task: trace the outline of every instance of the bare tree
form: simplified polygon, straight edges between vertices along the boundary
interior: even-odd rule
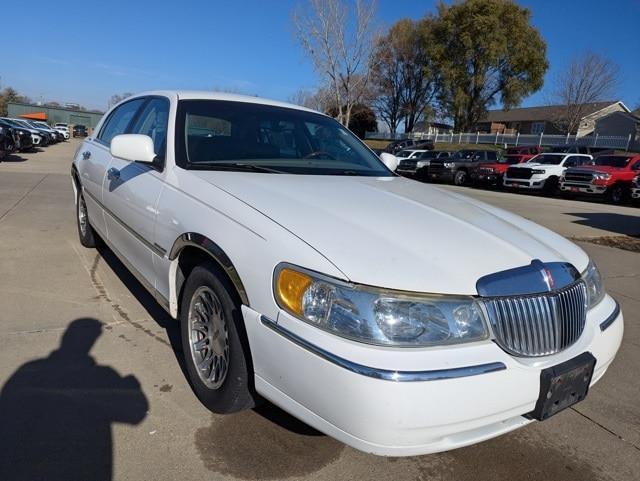
[[[561,128],[570,133],[577,133],[581,120],[587,113],[589,108],[588,104],[612,99],[618,82],[618,66],[609,59],[593,52],[588,52],[583,55],[574,59],[564,72],[557,77],[553,98],[556,103],[563,106],[562,113],[555,122]]]
[[[374,33],[373,21],[375,13],[375,0],[356,0],[352,9],[345,0],[308,0],[308,7],[304,12],[299,8],[294,11],[293,21],[299,42],[312,61],[322,83],[326,85],[332,97],[332,102],[338,109],[337,120],[345,126],[349,125],[352,110],[355,104],[359,103],[366,90],[369,81]]]
[[[133,95],[133,94],[129,92],[124,92],[126,93],[112,95],[108,103],[108,108],[110,108],[129,97]]]
[[[327,88],[321,88],[315,91],[308,89],[300,89],[290,96],[288,100],[291,103],[322,112],[327,114],[332,104],[332,97]]]

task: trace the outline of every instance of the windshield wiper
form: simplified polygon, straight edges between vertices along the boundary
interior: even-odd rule
[[[216,170],[228,171],[249,172],[274,173],[284,173],[284,172],[266,167],[257,165],[238,162],[229,162],[208,161],[192,163],[191,166],[198,168],[198,166],[202,165],[206,166],[206,170]]]

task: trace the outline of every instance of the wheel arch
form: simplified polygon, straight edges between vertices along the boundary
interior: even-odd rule
[[[185,281],[192,268],[202,262],[210,260],[219,267],[219,272],[227,278],[235,290],[233,294],[241,304],[250,305],[248,296],[238,272],[230,258],[220,246],[206,236],[198,233],[189,232],[177,237],[167,257],[172,261],[170,271],[170,298],[169,302],[170,312],[173,317],[178,318],[179,301]]]

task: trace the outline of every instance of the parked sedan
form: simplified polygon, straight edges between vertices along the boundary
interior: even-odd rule
[[[250,408],[263,397],[310,425],[357,449],[383,455],[414,455],[452,449],[495,437],[537,420],[544,420],[584,399],[590,387],[604,375],[621,343],[624,325],[618,303],[605,292],[598,269],[581,248],[566,239],[513,214],[463,196],[394,175],[388,168],[397,159],[385,153],[379,158],[352,133],[330,117],[298,106],[245,96],[207,92],[163,91],[133,96],[112,108],[98,124],[95,135],[83,141],[72,163],[79,239],[88,248],[102,239],[180,325],[185,369],[198,399],[214,412],[229,413]]]

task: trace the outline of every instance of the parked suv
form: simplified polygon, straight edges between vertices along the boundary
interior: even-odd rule
[[[4,126],[0,125],[0,161],[2,160],[15,149],[15,141],[14,132],[11,128]]]
[[[2,127],[13,130],[14,136],[15,150],[22,152],[33,149],[33,140],[32,135],[30,131],[24,128],[18,127],[10,123],[4,119],[0,119],[0,127]]]
[[[592,155],[580,154],[554,153],[543,153],[534,157],[527,162],[509,167],[504,176],[503,185],[508,188],[544,191],[549,194],[555,193],[557,189],[560,177],[568,167],[575,167],[592,164],[593,159]]]
[[[607,196],[610,201],[617,204],[624,202],[631,195],[632,182],[634,178],[640,171],[640,155],[602,155],[595,158],[593,165],[589,165],[578,168],[569,168],[564,174],[560,181],[560,188],[562,192],[574,194],[581,194],[601,196]]]
[[[469,173],[477,167],[481,162],[497,162],[498,158],[498,152],[487,150],[474,150],[461,150],[457,152],[452,156],[446,159],[436,159],[431,161],[428,172],[428,176],[429,180],[453,183],[456,185],[465,185],[470,178]]]
[[[179,324],[184,368],[195,394],[207,408],[219,414],[251,409],[263,397],[318,430],[362,451],[384,455],[408,456],[454,449],[491,438],[553,415],[581,401],[613,361],[625,330],[619,304],[605,292],[597,267],[579,246],[529,221],[476,200],[404,179],[389,170],[397,158],[385,153],[379,159],[356,136],[329,116],[288,104],[246,96],[208,92],[160,91],[130,97],[110,110],[99,123],[95,135],[82,141],[71,166],[79,241],[84,247],[94,247],[101,238]]]
[[[86,126],[79,124],[73,126],[72,135],[74,138],[77,137],[87,137],[88,134]]]
[[[401,175],[408,177],[414,177],[421,180],[424,180],[428,178],[428,169],[432,160],[439,159],[447,159],[453,156],[453,152],[445,151],[427,150],[429,151],[420,151],[408,158],[400,159],[396,172]]]

